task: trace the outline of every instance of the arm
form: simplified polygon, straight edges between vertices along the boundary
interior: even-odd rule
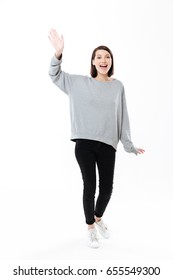
[[[61,70],[62,56],[63,51],[64,47],[64,40],[63,36],[60,37],[55,29],[51,29],[51,30],[48,37],[52,44],[55,49],[55,54],[52,59],[50,65],[49,71],[49,75],[53,83],[57,86],[63,91],[68,94],[70,91],[72,84],[72,79],[73,81],[72,75],[69,74],[64,72]]]
[[[143,154],[144,152],[144,150],[140,148],[135,147],[132,142],[131,139],[130,125],[128,113],[126,101],[124,89],[123,87],[122,97],[121,116],[121,130],[120,139],[123,145],[126,152],[131,152],[137,155],[139,154]]]

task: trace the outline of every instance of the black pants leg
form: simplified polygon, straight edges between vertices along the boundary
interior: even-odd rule
[[[98,154],[97,157],[97,164],[99,176],[99,195],[96,202],[95,211],[95,215],[98,217],[102,217],[105,210],[110,199],[112,193],[113,187],[114,170],[115,164],[115,150],[112,146],[104,144],[102,144]]]
[[[95,221],[94,215],[101,218],[106,208],[111,196],[113,187],[114,168],[115,162],[115,149],[111,146],[97,141],[80,139],[76,141],[75,152],[76,158],[80,167],[84,184],[83,199],[83,203],[85,216],[87,224],[93,224]],[[99,179],[99,195],[95,205],[96,180],[96,179],[96,165],[98,169]]]

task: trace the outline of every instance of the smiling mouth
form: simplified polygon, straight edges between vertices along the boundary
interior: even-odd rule
[[[107,68],[108,65],[100,65],[101,68]]]

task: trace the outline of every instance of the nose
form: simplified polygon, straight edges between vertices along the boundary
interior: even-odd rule
[[[106,63],[106,58],[103,58],[102,61],[102,63]]]

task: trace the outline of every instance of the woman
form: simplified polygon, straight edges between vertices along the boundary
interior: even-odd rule
[[[81,171],[84,184],[83,197],[83,203],[86,222],[88,226],[88,245],[92,248],[98,248],[99,244],[97,232],[97,228],[104,238],[109,238],[110,235],[107,227],[102,220],[103,215],[110,199],[112,193],[114,172],[116,148],[120,139],[126,151],[135,153],[136,155],[144,153],[144,149],[136,148],[131,141],[129,121],[123,84],[118,80],[111,77],[114,71],[114,64],[112,52],[105,46],[100,46],[94,50],[91,59],[91,77],[78,75],[71,75],[62,71],[61,69],[62,55],[64,47],[64,40],[62,35],[60,38],[55,29],[50,29],[49,38],[56,51],[51,61],[49,74],[54,84],[69,96],[70,106],[71,128],[71,140],[76,141],[75,152],[76,158]],[[99,195],[95,204],[96,180],[96,167],[97,165],[99,176]]]

